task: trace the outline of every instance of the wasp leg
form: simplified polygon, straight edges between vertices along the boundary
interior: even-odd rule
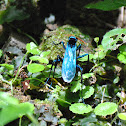
[[[45,81],[45,86],[47,84],[50,78],[51,72],[54,65],[53,78],[54,78],[55,69],[56,69],[58,63],[62,62],[64,60],[58,55],[57,54],[57,59],[55,59],[52,63],[51,70],[50,68],[49,78],[48,76],[46,83]],[[51,83],[50,87],[52,85],[52,81]]]
[[[54,67],[55,66],[54,68],[53,77],[54,78],[55,69],[56,69],[58,63],[63,62],[63,59],[58,55],[57,54],[57,59],[52,62],[56,62],[55,63]]]
[[[81,43],[77,48],[76,50],[79,50],[77,59],[80,58],[84,57],[85,56],[90,54],[86,54],[79,56],[80,55],[81,45]]]
[[[83,54],[85,55],[78,56],[77,59],[81,58],[87,55],[90,55],[88,54]]]
[[[66,48],[63,41],[61,41],[61,42],[57,44],[53,41],[54,44],[56,45],[63,44],[63,47],[66,51]]]

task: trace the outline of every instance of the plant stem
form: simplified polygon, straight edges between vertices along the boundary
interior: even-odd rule
[[[44,83],[41,79],[35,78],[26,78],[32,80],[33,79],[37,80],[43,83],[44,85],[45,81]],[[51,85],[47,84],[46,85],[53,90],[54,89]]]
[[[29,38],[34,42],[35,42],[36,45],[37,43],[37,42],[32,36],[28,34],[23,32],[23,34],[27,36]]]
[[[104,63],[102,62],[98,64],[96,64],[90,69],[89,73],[96,67],[100,66],[100,65]]]
[[[11,87],[11,94],[13,94],[13,90],[12,81],[9,81],[2,79],[2,82],[9,84]]]
[[[118,111],[117,110],[117,115],[115,116],[111,122],[111,126],[113,123],[116,119],[118,115]],[[119,105],[121,101],[121,99],[120,99],[117,105]]]
[[[20,64],[15,77],[11,82],[11,83],[7,81],[5,82],[8,83],[11,87],[11,93],[13,96],[13,84],[16,80],[19,74],[21,66],[26,56],[29,52],[26,52],[26,53],[23,57]]]
[[[26,56],[29,52],[26,52],[26,53],[23,57],[20,64],[15,77],[12,81],[12,85],[16,80],[17,78],[22,64]]]
[[[113,119],[110,124],[112,125],[110,126],[112,126],[113,123],[116,119],[118,115],[118,112],[117,114]]]
[[[98,65],[99,63],[99,49],[98,51]],[[97,49],[98,47],[98,41],[97,43]]]
[[[20,117],[19,122],[19,126],[21,126],[22,117]]]
[[[36,118],[33,118],[35,117],[31,114],[27,114],[27,116],[36,126],[40,126],[39,123]]]

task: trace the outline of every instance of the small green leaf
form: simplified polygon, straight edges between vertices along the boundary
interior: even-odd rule
[[[124,1],[125,0],[118,0],[120,1],[116,0],[103,0],[105,1],[100,1],[96,3],[91,3],[85,6],[87,8],[91,9],[95,8],[93,9],[98,9],[106,11],[114,10],[117,9],[122,6],[125,6],[126,4]]]
[[[32,73],[34,73],[39,72],[44,70],[44,66],[40,64],[34,63],[30,64],[27,66],[28,71]]]
[[[40,59],[40,56],[31,56],[30,59],[31,60],[35,61]]]
[[[38,48],[36,44],[33,42],[31,42],[27,44],[26,47],[27,51],[33,54],[40,54],[41,52]]]
[[[75,104],[71,104],[70,108],[69,106],[70,111],[74,112],[73,113],[79,114],[90,113],[88,112],[92,111],[92,107],[89,105],[82,103],[73,103]]]
[[[47,51],[45,51],[40,54],[41,57],[45,57],[51,53],[51,51],[49,50]]]
[[[122,61],[126,58],[125,57],[123,54],[119,53],[120,54],[116,57],[121,61]]]
[[[113,114],[117,111],[118,105],[112,102],[107,102],[103,103],[97,105],[99,106],[96,106],[94,111],[96,115],[103,116],[105,116]]]
[[[97,44],[99,41],[99,37],[95,37],[94,40]]]
[[[114,84],[118,83],[120,79],[118,75],[113,81]]]
[[[23,8],[21,9],[17,9],[17,7],[15,6],[11,6],[13,5],[9,6],[5,9],[0,11],[0,24],[2,24],[6,22],[11,22],[15,20],[23,20],[29,17],[30,16],[27,12],[26,14]]]
[[[72,91],[70,92],[76,92],[81,89],[81,83],[78,81],[72,81],[71,83],[72,85],[70,90]]]
[[[119,92],[115,95],[118,96],[120,99],[122,104],[126,102],[126,95],[124,91],[121,91],[121,93]]]
[[[7,64],[3,63],[5,64],[0,64],[0,66],[2,66],[9,70],[14,70],[14,65]]]
[[[67,121],[67,119],[65,118],[61,118],[59,121],[60,124],[65,124]]]
[[[42,58],[40,57],[39,61],[40,63],[44,63],[48,64],[49,62],[50,61],[46,58]]]
[[[3,77],[0,73],[0,80],[4,79],[3,78]]]
[[[102,59],[106,56],[106,52],[102,50],[100,51],[95,53],[93,59],[97,59],[101,60]]]
[[[91,86],[85,86],[84,90],[83,88],[81,92],[80,91],[80,96],[81,96],[85,99],[89,98],[90,96],[94,94],[94,88]]]
[[[59,98],[56,100],[61,106],[66,107],[67,107],[71,105],[71,103],[63,99]]]
[[[2,55],[2,53],[3,53],[1,49],[0,50],[0,59]]]
[[[37,61],[37,59],[40,63],[44,63],[48,64],[49,62],[47,58],[43,58],[39,56],[32,56],[31,55],[30,60]]]
[[[117,57],[118,60],[125,64],[126,64],[126,55],[122,54],[124,53],[119,53]]]
[[[90,125],[92,121],[93,122],[98,122],[98,120],[95,114],[93,113],[88,114],[86,117],[85,117],[81,119],[82,118],[79,119],[80,125],[81,126],[96,126],[94,125]]]
[[[123,45],[119,47],[119,51],[122,52],[126,52],[126,45]]]
[[[119,113],[118,116],[120,119],[125,120],[126,120],[126,113]]]
[[[121,99],[122,99],[121,93],[119,91],[116,95]]]
[[[118,40],[119,42],[121,37],[122,39],[122,34],[126,35],[126,29],[124,28],[125,29],[117,28],[115,29],[114,29],[110,31],[105,34],[102,41],[102,45],[105,51],[107,52],[109,50],[116,50],[118,47],[119,46],[121,45],[116,43],[118,43]],[[125,41],[124,42],[125,44]]]
[[[94,75],[94,73],[86,73],[81,76],[83,77],[81,78],[86,79]]]
[[[126,64],[126,45],[123,45],[119,47],[119,50],[120,52],[117,57],[119,61],[120,61],[125,64]]]

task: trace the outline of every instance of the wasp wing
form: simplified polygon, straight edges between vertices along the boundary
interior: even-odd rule
[[[75,75],[76,71],[76,42],[73,46],[72,44],[72,47],[67,43],[66,49],[63,61],[62,68],[62,77],[64,81],[70,83],[73,79]]]

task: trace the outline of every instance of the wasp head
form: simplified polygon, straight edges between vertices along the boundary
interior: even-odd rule
[[[69,39],[69,44],[70,44],[74,45],[77,41],[77,38],[74,36],[70,36]]]

